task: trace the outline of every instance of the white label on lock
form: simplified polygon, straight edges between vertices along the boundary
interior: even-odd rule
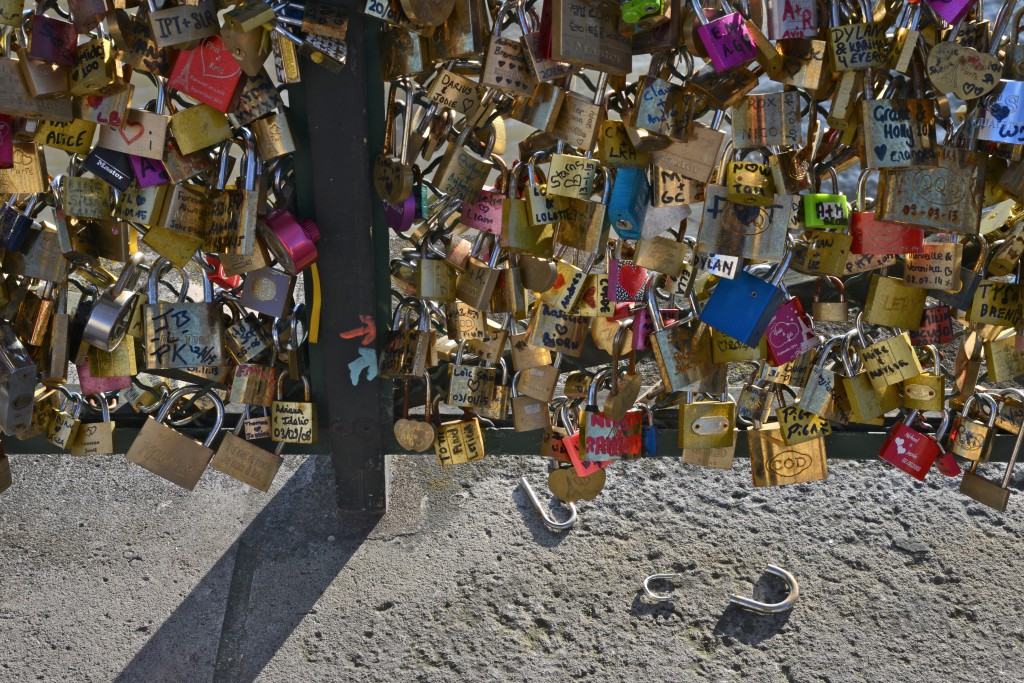
[[[734,256],[723,255],[708,253],[710,254],[694,254],[694,264],[700,269],[712,275],[728,279],[734,279],[741,268],[741,258]]]
[[[708,435],[720,435],[726,433],[730,424],[727,419],[719,417],[705,417],[693,421],[691,428],[695,434]]]

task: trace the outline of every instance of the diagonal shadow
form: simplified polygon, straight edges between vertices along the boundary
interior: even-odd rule
[[[336,510],[334,471],[328,456],[310,456],[256,517],[117,677],[116,683],[198,681],[252,683],[307,614],[314,612],[317,601],[377,524],[381,517],[342,517]]]

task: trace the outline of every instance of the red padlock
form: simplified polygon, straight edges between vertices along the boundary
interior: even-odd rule
[[[865,169],[860,176],[858,187],[857,210],[850,213],[851,253],[857,255],[867,254],[874,255],[920,253],[924,248],[924,230],[907,224],[878,220],[874,212],[865,210],[865,192],[868,175],[872,169]]]
[[[287,273],[295,276],[318,259],[318,253],[315,243],[321,236],[320,230],[315,222],[310,219],[299,220],[286,210],[277,209],[268,213],[258,225],[259,236]]]
[[[234,290],[238,288],[242,285],[242,278],[240,275],[232,276],[227,276],[223,266],[219,258],[211,254],[206,254],[206,261],[216,270],[207,274],[210,282],[226,290]]]
[[[945,305],[925,308],[922,315],[921,323],[918,329],[909,331],[912,346],[918,347],[930,345],[940,345],[953,343],[953,332],[951,308]]]
[[[202,39],[196,48],[181,51],[176,60],[168,85],[224,113],[232,109],[243,75],[240,65],[219,35],[214,35]]]
[[[923,481],[927,473],[943,450],[936,440],[910,427],[919,414],[918,410],[911,410],[904,422],[895,425],[879,452],[879,458],[906,472],[919,481]],[[948,414],[944,419],[944,424],[948,427]]]

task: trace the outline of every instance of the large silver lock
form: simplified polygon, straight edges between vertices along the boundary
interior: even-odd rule
[[[102,293],[95,303],[84,331],[83,338],[88,344],[109,352],[119,345],[126,334],[139,292],[135,291],[140,273],[140,265],[144,258],[142,252],[135,252],[126,263],[118,279],[113,286]]]

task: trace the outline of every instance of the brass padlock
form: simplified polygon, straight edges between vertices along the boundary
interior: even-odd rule
[[[312,444],[318,441],[317,413],[316,408],[311,401],[311,386],[308,378],[304,374],[301,379],[304,389],[304,400],[297,402],[284,400],[284,380],[290,376],[287,371],[278,374],[276,397],[271,406],[271,439],[276,442],[303,444]]]
[[[273,452],[261,448],[240,437],[245,421],[240,418],[233,432],[226,433],[221,443],[210,461],[210,467],[230,476],[256,489],[264,492],[268,491],[283,461],[281,455],[285,442],[281,441]]]
[[[224,409],[220,399],[215,393],[208,393],[207,397],[214,403],[215,420],[210,432],[202,445],[164,424],[179,401],[186,396],[206,391],[197,386],[186,385],[170,393],[155,417],[149,416],[126,454],[127,459],[171,482],[188,490],[193,490],[214,454],[210,446],[219,432],[223,422]]]
[[[849,314],[848,305],[845,294],[845,285],[838,277],[830,276],[822,276],[817,279],[815,286],[812,305],[812,317],[817,322],[847,322]],[[839,301],[827,302],[821,300],[821,287],[827,281],[832,283],[838,291]]]
[[[988,394],[976,392],[967,398],[959,415],[955,419],[953,427],[950,433],[950,449],[953,454],[977,462],[987,462],[994,441],[995,423],[999,411],[995,399]],[[980,422],[970,418],[971,409],[979,400],[984,403],[989,412],[986,422]]]
[[[691,448],[724,448],[732,445],[736,405],[728,396],[723,396],[718,400],[690,401],[692,393],[688,393],[687,400],[679,406],[679,446],[684,449]]]

